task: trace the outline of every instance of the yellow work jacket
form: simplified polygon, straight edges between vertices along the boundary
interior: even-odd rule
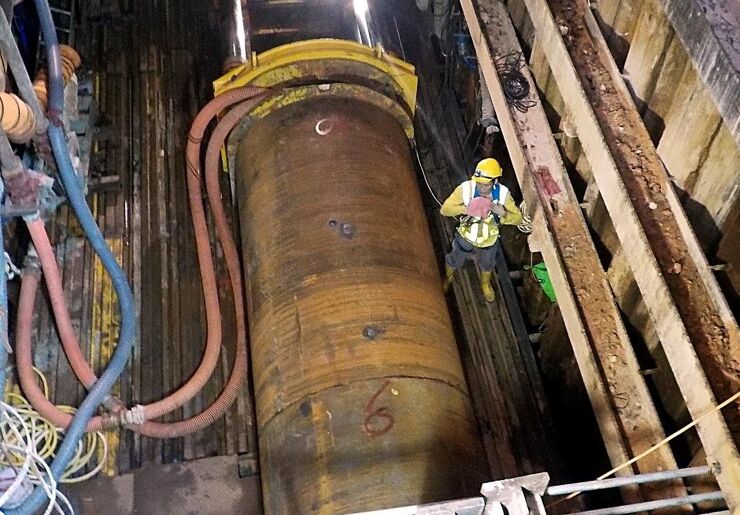
[[[457,229],[458,233],[467,241],[479,248],[489,247],[496,243],[499,235],[498,224],[517,225],[522,222],[522,215],[505,185],[498,183],[498,196],[492,190],[491,197],[493,203],[503,206],[506,210],[506,214],[500,218],[492,214],[484,219],[469,217],[463,218]],[[476,195],[476,183],[469,179],[458,186],[442,205],[440,211],[443,216],[454,217],[465,215],[467,207]]]

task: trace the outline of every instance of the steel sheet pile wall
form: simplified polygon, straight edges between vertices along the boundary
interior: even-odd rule
[[[308,99],[283,107],[254,122],[240,144],[237,159],[237,188],[249,301],[254,379],[266,510],[271,513],[341,513],[453,498],[477,493],[486,468],[424,214],[405,133],[397,121],[383,110],[360,100],[324,97]]]

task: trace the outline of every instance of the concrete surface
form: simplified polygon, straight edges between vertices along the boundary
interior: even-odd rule
[[[194,515],[225,514],[262,515],[259,475],[239,479],[237,456],[219,456],[185,463],[166,465],[151,465],[137,470],[133,473],[110,478],[100,477],[79,485],[70,485],[62,490],[69,496],[77,514],[82,515],[105,513],[109,515],[159,515],[163,514]]]

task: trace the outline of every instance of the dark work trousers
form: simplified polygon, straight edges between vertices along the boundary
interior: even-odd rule
[[[500,239],[497,239],[493,246],[482,248],[476,247],[471,243],[464,239],[460,234],[456,234],[452,244],[452,249],[446,256],[445,260],[447,265],[455,269],[460,269],[468,259],[474,259],[477,263],[481,271],[486,272],[494,271],[497,258],[500,251]]]

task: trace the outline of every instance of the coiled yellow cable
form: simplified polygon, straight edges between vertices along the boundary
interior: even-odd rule
[[[40,415],[20,393],[16,386],[9,385],[5,392],[5,402],[14,408],[29,428],[38,451],[38,456],[47,461],[54,456],[56,449],[61,441],[62,430],[54,426]],[[107,440],[103,432],[88,433],[84,439],[80,441],[76,453],[58,482],[63,483],[78,483],[94,477],[102,470],[108,456],[108,445]],[[25,456],[9,453],[0,456],[0,466],[18,467],[24,462]],[[49,399],[49,384],[43,373],[38,368],[34,367],[45,396]],[[17,444],[15,435],[11,433],[3,435],[9,445]],[[67,413],[73,413],[77,410],[70,406],[58,406]],[[78,474],[91,466],[87,473]],[[102,449],[98,459],[98,449]],[[97,461],[94,467],[91,465]]]

